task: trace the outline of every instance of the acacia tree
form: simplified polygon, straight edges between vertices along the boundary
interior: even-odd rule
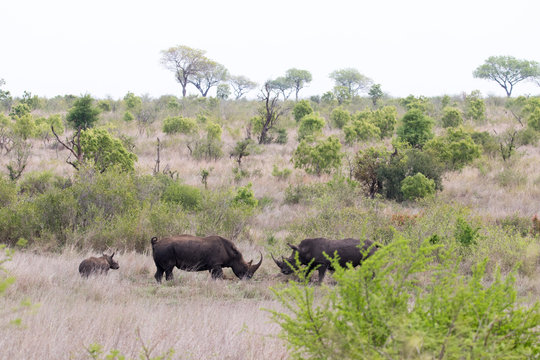
[[[293,85],[290,79],[289,79],[285,77],[279,77],[274,80],[266,83],[270,84],[268,85],[283,95],[284,101],[286,101],[290,96],[293,90]]]
[[[539,63],[535,61],[523,60],[510,56],[490,56],[485,62],[485,63],[474,70],[473,75],[476,78],[492,80],[498,83],[505,91],[508,97],[510,97],[515,84],[526,79],[534,79],[540,77],[540,67]]]
[[[100,111],[99,109],[93,106],[93,100],[88,94],[83,96],[74,101],[73,107],[69,111],[66,117],[67,122],[73,126],[76,130],[71,139],[67,139],[64,143],[55,131],[53,123],[51,125],[51,129],[58,142],[68,150],[75,158],[75,160],[70,160],[70,157],[65,161],[78,170],[80,165],[83,161],[84,153],[81,143],[81,131],[91,128],[98,119]]]
[[[258,137],[259,144],[269,143],[268,131],[275,126],[280,116],[284,114],[286,110],[279,101],[279,96],[271,81],[267,81],[264,85],[258,98],[263,102],[263,105],[259,112],[260,130]]]
[[[188,47],[189,46],[180,45],[162,51],[161,63],[169,70],[175,74],[175,77],[182,87],[182,94],[184,98],[186,95],[186,88],[196,74],[201,70],[203,66],[208,60],[204,55],[205,51]]]
[[[250,80],[244,76],[240,75],[238,76],[232,76],[229,78],[229,82],[233,89],[235,96],[235,100],[239,100],[242,96],[257,86],[257,83]]]
[[[306,84],[312,81],[312,75],[309,71],[305,70],[295,69],[297,68],[292,68],[288,70],[287,69],[285,77],[292,86],[292,88],[295,92],[295,101],[298,101],[298,94],[301,89],[306,86]]]
[[[335,81],[335,87],[342,87],[346,88],[350,97],[356,96],[360,90],[365,90],[372,84],[372,80],[362,74],[357,70],[353,68],[346,68],[344,69],[336,70],[330,73],[329,77]]]
[[[200,92],[203,97],[207,96],[208,92],[212,87],[217,85],[221,82],[226,80],[228,76],[228,70],[222,65],[210,59],[204,58],[201,62],[199,68],[188,81],[190,83],[194,85]]]

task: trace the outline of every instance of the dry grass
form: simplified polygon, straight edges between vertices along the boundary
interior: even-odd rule
[[[23,316],[23,326],[0,325],[0,359],[89,359],[86,348],[96,342],[108,350],[117,349],[130,358],[137,358],[142,348],[141,341],[148,347],[153,347],[153,356],[163,354],[171,348],[175,350],[175,359],[282,359],[288,356],[284,344],[276,336],[279,330],[262,308],[276,308],[277,304],[272,298],[269,288],[277,280],[257,280],[265,277],[264,270],[251,281],[228,280],[214,281],[206,273],[191,273],[175,271],[176,280],[159,286],[152,277],[155,270],[151,256],[133,253],[119,254],[120,270],[110,270],[109,275],[82,279],[78,273],[78,263],[86,256],[68,250],[61,255],[45,255],[26,252],[17,254],[8,267],[18,280],[0,300],[0,309],[11,309],[25,296],[41,306],[34,313]]]

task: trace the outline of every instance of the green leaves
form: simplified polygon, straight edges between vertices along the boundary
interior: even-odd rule
[[[80,142],[85,161],[90,161],[98,171],[103,172],[112,167],[117,166],[124,171],[130,171],[134,170],[134,164],[137,159],[136,155],[126,150],[121,141],[112,137],[105,129],[89,129],[81,132]]]
[[[312,288],[305,281],[298,283],[290,282],[287,287],[274,289],[275,296],[288,312],[271,311],[273,320],[282,327],[281,336],[288,342],[293,359],[386,359],[390,358],[411,359],[425,358],[454,359],[506,358],[517,359],[533,358],[539,354],[540,318],[540,303],[524,306],[518,303],[514,276],[503,277],[497,268],[494,272],[487,271],[487,260],[483,260],[473,267],[471,275],[461,275],[458,271],[459,259],[454,248],[431,244],[428,238],[420,244],[398,235],[396,241],[380,249],[358,268],[340,267],[337,258],[333,260],[335,287]]]
[[[311,143],[306,139],[302,140],[293,155],[294,167],[297,168],[303,168],[307,173],[319,175],[323,173],[330,173],[340,167],[342,155],[341,151],[341,145],[338,138],[334,136],[330,136],[326,140],[322,140],[315,143]]]
[[[80,129],[84,130],[93,127],[94,123],[98,120],[98,116],[101,110],[93,106],[93,100],[90,95],[85,95],[79,98],[74,102],[73,107],[69,111],[66,117],[67,122],[71,124],[75,129]]]

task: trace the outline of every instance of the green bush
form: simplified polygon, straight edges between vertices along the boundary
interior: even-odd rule
[[[427,116],[419,109],[415,108],[409,111],[402,117],[401,124],[398,128],[397,131],[399,139],[409,144],[414,147],[422,148],[424,144],[434,136],[432,129],[434,124],[433,120]]]
[[[288,179],[292,172],[292,170],[287,168],[285,168],[282,170],[280,170],[275,164],[273,165],[272,176],[273,176],[281,180],[285,180]]]
[[[316,114],[311,113],[306,115],[300,120],[300,124],[298,132],[298,140],[300,141],[308,136],[317,136],[322,134],[322,130],[325,126],[325,122],[323,118],[322,118]]]
[[[416,200],[432,196],[435,194],[435,183],[433,180],[426,178],[422,173],[418,173],[413,176],[408,176],[402,180],[401,185],[401,191],[405,200]]]
[[[42,194],[53,189],[62,189],[71,186],[71,180],[52,173],[51,171],[44,171],[40,172],[30,172],[25,175],[22,180],[19,181],[19,192],[22,194],[26,194],[32,196],[34,196],[38,194]]]
[[[201,191],[197,188],[192,186],[181,184],[176,181],[172,181],[165,189],[162,195],[162,200],[167,203],[171,203],[181,205],[183,209],[190,211],[199,209],[201,205],[202,199]]]
[[[236,193],[233,199],[233,204],[243,207],[247,209],[255,209],[258,205],[258,201],[255,196],[251,188],[253,183],[247,183],[249,184],[243,187],[239,187],[236,191]]]
[[[443,114],[441,118],[441,122],[443,127],[445,128],[452,127],[456,127],[460,125],[462,125],[463,121],[462,115],[460,110],[458,108],[452,107],[445,107],[443,110]]]
[[[166,118],[163,122],[163,131],[167,134],[173,134],[180,133],[187,134],[191,133],[195,131],[197,127],[196,121],[190,118],[186,118],[179,116],[174,117],[170,117]]]
[[[297,123],[301,121],[306,115],[313,113],[313,110],[308,100],[301,100],[297,102],[293,108],[293,116]]]
[[[15,201],[17,196],[17,190],[16,183],[8,180],[4,178],[4,177],[0,175],[0,207],[6,207]]]
[[[461,127],[456,128],[449,128],[446,135],[435,138],[426,143],[424,149],[436,155],[443,164],[444,162],[449,170],[458,170],[469,164],[474,160],[480,156],[480,146],[474,142],[470,134]]]
[[[135,118],[133,114],[129,111],[125,111],[122,118],[125,122],[130,122],[134,120]]]
[[[466,96],[465,103],[466,109],[465,113],[468,118],[478,121],[481,121],[485,119],[485,110],[486,110],[484,101],[481,97],[480,91],[476,90],[477,91],[472,91],[470,95]]]
[[[133,171],[135,162],[137,161],[137,155],[126,150],[121,140],[115,138],[105,129],[92,128],[81,132],[80,141],[80,145],[84,155],[84,160],[92,165],[100,172],[104,172],[112,167],[122,171]]]
[[[416,241],[401,238],[380,249],[357,269],[340,267],[337,260],[333,260],[335,286],[324,290],[327,295],[318,295],[321,291],[308,285],[305,272],[296,272],[302,283],[291,282],[287,285],[273,289],[276,299],[289,311],[270,310],[273,320],[280,325],[282,338],[289,344],[292,359],[430,359],[533,358],[540,353],[540,304],[537,300],[532,306],[521,305],[518,301],[514,275],[503,277],[498,269],[492,272],[487,270],[485,260],[474,266],[470,276],[460,274],[455,249],[433,245],[427,240],[418,245]]]
[[[333,125],[338,128],[341,129],[351,120],[351,116],[349,112],[341,107],[338,107],[334,109],[333,108],[330,118]]]
[[[293,155],[294,167],[304,169],[307,173],[319,175],[319,176],[323,173],[330,173],[340,167],[342,155],[341,150],[341,145],[337,137],[331,136],[324,140],[322,140],[315,143],[309,143],[306,139],[302,140]]]

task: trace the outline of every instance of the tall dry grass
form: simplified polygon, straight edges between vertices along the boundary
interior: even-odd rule
[[[0,359],[90,359],[86,349],[93,343],[101,344],[105,350],[117,349],[130,358],[138,358],[143,345],[153,349],[152,356],[163,354],[172,348],[175,352],[174,359],[284,359],[288,355],[283,342],[277,338],[278,326],[269,321],[269,314],[261,308],[275,309],[278,305],[272,298],[269,288],[276,280],[262,280],[256,275],[253,281],[227,280],[215,281],[206,273],[188,273],[175,270],[176,280],[159,286],[153,278],[155,267],[150,255],[132,253],[118,254],[120,270],[111,270],[107,276],[98,276],[82,279],[78,273],[78,264],[85,256],[69,250],[60,255],[24,253],[18,253],[8,267],[17,280],[0,301],[0,309],[12,309],[24,296],[40,306],[34,312],[25,314],[21,326],[7,325],[9,317],[3,318],[0,327]],[[226,272],[230,278],[233,272]]]

